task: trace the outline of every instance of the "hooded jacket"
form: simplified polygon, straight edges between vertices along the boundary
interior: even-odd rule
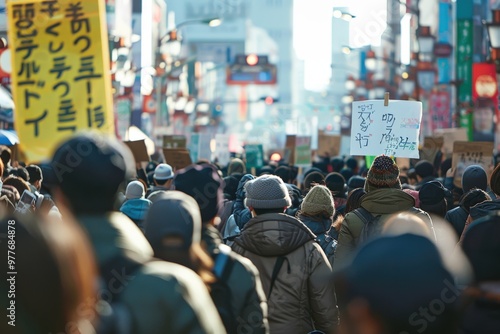
[[[330,333],[338,323],[338,313],[334,288],[328,278],[331,273],[331,268],[325,255],[318,243],[314,242],[315,236],[302,222],[295,218],[287,215],[270,213],[257,216],[253,218],[247,223],[233,246],[234,251],[250,259],[259,271],[264,291],[268,295],[269,321],[270,332],[278,334],[293,333],[301,334],[309,332],[315,329]],[[277,259],[280,255],[285,257],[283,264],[277,275],[270,295],[271,280]]]
[[[173,333],[225,333],[225,329],[205,286],[199,277],[191,270],[179,265],[162,261],[153,261],[153,250],[144,236],[128,217],[120,213],[112,213],[102,216],[80,216],[76,218],[90,239],[100,271],[105,268],[107,263],[117,258],[127,258],[143,264],[131,275],[117,274],[114,288],[124,289],[120,295],[120,299],[130,311],[134,328],[133,333],[164,333],[166,329]]]
[[[425,212],[414,207],[415,201],[413,197],[400,189],[388,188],[372,190],[362,197],[361,206],[375,216],[381,215],[380,221],[383,222],[396,213],[407,211],[414,213],[424,220],[431,230],[435,238],[434,228],[430,216]],[[347,265],[352,258],[356,250],[361,232],[364,226],[364,222],[353,212],[348,212],[345,217],[340,230],[337,248],[335,254],[335,271]]]
[[[127,216],[132,220],[142,229],[142,223],[146,215],[148,210],[152,203],[150,200],[140,198],[138,199],[130,199],[125,201],[120,208],[120,212],[121,212]]]
[[[333,267],[334,255],[335,250],[337,245],[337,241],[334,237],[335,230],[332,226],[332,222],[331,219],[327,219],[315,218],[299,214],[298,217],[316,236],[317,243],[319,243],[328,259],[331,266]]]
[[[486,201],[479,203],[474,206],[470,208],[470,215],[473,220],[477,220],[478,219],[486,216],[500,210],[500,200],[496,200],[492,201]]]

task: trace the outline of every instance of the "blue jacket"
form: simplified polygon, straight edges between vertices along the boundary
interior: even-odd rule
[[[320,245],[333,268],[334,257],[334,253],[337,246],[337,241],[334,237],[333,233],[335,230],[332,226],[332,221],[328,219],[316,219],[312,217],[306,216],[299,214],[298,217],[316,236],[316,240]]]
[[[150,200],[141,198],[139,199],[132,199],[126,200],[120,208],[120,211],[127,216],[132,220],[142,229],[142,222],[145,218],[148,211],[152,203]]]

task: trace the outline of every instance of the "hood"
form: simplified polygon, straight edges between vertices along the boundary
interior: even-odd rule
[[[390,214],[402,211],[405,211],[415,206],[415,201],[412,196],[399,189],[387,188],[369,191],[363,198],[361,202],[361,206],[373,214]]]
[[[486,216],[490,214],[500,210],[500,201],[496,200],[494,201],[487,201],[479,203],[474,206],[470,208],[470,215],[473,220],[475,220]]]
[[[241,232],[241,235],[235,239],[236,243],[245,249],[260,256],[269,257],[274,257],[288,254],[303,245],[307,242],[315,239],[316,237],[301,221],[293,217],[283,214],[272,213],[260,215],[251,219],[245,226]]]
[[[152,202],[146,199],[131,199],[124,202],[120,209],[120,211],[129,217],[134,220],[143,220],[145,217],[150,206],[151,206]]]
[[[298,219],[299,217],[300,221],[316,235],[324,234],[325,233],[330,229],[332,225],[332,221],[328,219],[315,218],[306,216],[299,214]]]

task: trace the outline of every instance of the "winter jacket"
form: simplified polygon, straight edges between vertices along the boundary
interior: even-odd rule
[[[257,268],[247,259],[231,251],[229,259],[232,268],[226,283],[231,291],[231,296],[232,314],[236,319],[237,323],[238,333],[249,333],[256,334],[269,332],[269,327],[267,317],[267,305],[265,296]],[[202,240],[207,251],[215,261],[219,251],[219,246],[222,242],[220,234],[216,228],[210,225],[204,224],[202,230]]]
[[[462,235],[468,215],[468,214],[465,209],[460,206],[457,207],[448,211],[445,216],[445,220],[449,222],[452,226],[458,237]]]
[[[163,186],[152,186],[152,187],[148,189],[145,195],[145,198],[150,200],[153,202],[154,202],[154,198],[153,198],[157,192],[162,191],[167,191],[171,189]]]
[[[500,200],[496,200],[492,201],[485,201],[481,203],[479,203],[474,206],[470,208],[470,215],[473,220],[476,220],[483,217],[488,216],[488,215],[500,210]]]
[[[120,213],[112,213],[102,216],[81,216],[76,218],[88,236],[94,251],[100,271],[105,268],[105,264],[119,257],[132,259],[143,264],[133,275],[117,277],[116,285],[124,289],[120,296],[120,300],[128,309],[131,315],[134,328],[133,333],[146,333],[150,334],[170,332],[175,333],[224,333],[225,329],[207,290],[200,278],[191,270],[179,265],[163,261],[153,261],[153,250],[144,236],[128,217]]]
[[[332,221],[329,219],[316,219],[312,217],[306,216],[299,214],[298,219],[304,223],[316,236],[316,240],[322,248],[329,261],[330,265],[333,267],[334,256],[335,250],[337,246],[337,240],[334,238],[333,233],[335,229],[332,226]]]
[[[152,203],[150,200],[140,198],[138,199],[130,199],[125,201],[121,207],[120,211],[131,219],[139,228],[143,229],[143,221]]]
[[[247,223],[233,246],[234,251],[250,259],[259,271],[265,293],[268,295],[269,319],[270,332],[274,334],[305,334],[315,329],[330,333],[338,325],[338,312],[334,287],[328,279],[331,273],[331,267],[319,244],[314,241],[315,236],[302,222],[295,218],[284,214],[275,214],[271,213],[257,216],[253,218]],[[283,264],[277,275],[270,295],[271,278],[278,258],[285,256]]]
[[[408,211],[416,214],[426,222],[435,237],[432,221],[429,215],[420,209],[414,208],[415,202],[414,198],[410,195],[399,189],[393,189],[385,188],[371,191],[364,195],[360,205],[374,216],[381,215],[380,221],[383,222],[392,215],[399,212]],[[364,222],[357,216],[355,212],[348,212],[345,217],[340,230],[337,248],[335,254],[335,263],[334,272],[348,265],[354,254],[358,244],[360,235],[364,226]]]
[[[465,309],[461,318],[461,324],[458,333],[461,334],[474,334],[478,333],[485,334],[498,334],[500,330],[500,301],[491,301],[477,300],[470,305]],[[496,293],[497,297],[498,293]]]

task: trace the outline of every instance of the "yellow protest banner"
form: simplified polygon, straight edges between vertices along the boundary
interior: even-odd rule
[[[7,2],[9,43],[12,54],[12,87],[15,105],[15,127],[20,140],[20,147],[29,162],[39,162],[50,157],[57,143],[81,130],[93,129],[110,135],[114,135],[114,122],[111,95],[111,84],[104,1],[96,0],[73,1],[11,0]]]

